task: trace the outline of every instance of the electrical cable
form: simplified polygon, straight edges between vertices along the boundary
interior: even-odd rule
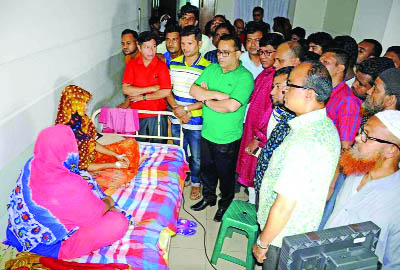
[[[213,269],[218,270],[211,262],[211,261],[208,256],[207,252],[206,243],[206,230],[202,223],[194,216],[185,209],[185,199],[182,191],[182,207],[185,212],[195,219],[197,223],[201,226],[204,232],[203,242],[205,254],[206,258],[208,262],[211,266]]]

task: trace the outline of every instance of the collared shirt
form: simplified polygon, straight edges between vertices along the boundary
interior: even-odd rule
[[[204,58],[208,60],[209,62],[214,63],[218,63],[217,53],[217,49],[210,51],[205,54]]]
[[[244,67],[249,70],[252,74],[254,79],[256,79],[259,74],[264,70],[261,63],[257,66],[258,65],[255,65],[253,61],[251,61],[248,51],[246,51],[241,55],[239,59],[242,61]]]
[[[170,66],[171,56],[169,51],[166,52],[162,55],[164,56],[166,60],[166,64],[169,69]]]
[[[383,269],[400,269],[400,178],[400,169],[393,174],[383,178],[367,182],[359,192],[357,188],[365,175],[357,176],[353,175],[347,177],[340,191],[336,200],[334,209],[324,228],[330,228],[363,222],[372,221],[381,228],[381,231],[375,252],[383,266]]]
[[[359,129],[361,121],[360,107],[362,102],[359,98],[355,96],[350,88],[346,85],[345,80],[339,84],[333,89],[330,97],[326,105],[326,108],[329,118],[331,118],[337,129],[339,133],[340,139],[342,141],[348,141],[353,142]]]
[[[260,228],[264,228],[271,208],[278,194],[295,201],[296,205],[287,223],[281,232],[270,243],[275,246],[281,247],[283,237],[317,230],[322,216],[330,184],[335,172],[339,157],[341,148],[339,137],[336,129],[331,120],[327,117],[325,108],[296,117],[288,122],[291,130],[280,146],[274,151],[261,185],[259,207],[257,215]]]
[[[221,113],[213,110],[207,106],[203,104],[203,116],[202,137],[214,143],[221,144],[228,144],[241,138],[243,131],[243,123],[245,112],[249,99],[254,87],[254,81],[251,74],[240,62],[239,66],[235,69],[224,73],[220,65],[218,64],[212,64],[206,68],[200,76],[195,82],[195,84],[199,85],[203,82],[207,83],[208,89],[228,94],[230,99],[234,99],[242,105],[234,112]]]
[[[171,89],[171,83],[170,76],[168,68],[165,63],[155,56],[147,67],[144,65],[142,57],[139,57],[131,60],[126,66],[123,77],[122,82],[124,84],[129,84],[133,86],[140,87],[146,87],[150,86],[159,85],[161,89]],[[166,110],[166,103],[164,98],[160,99],[152,100],[146,100],[134,102],[129,103],[132,109],[144,110],[161,111]],[[155,115],[143,114],[139,114],[139,118],[149,117],[153,117]]]
[[[171,81],[173,86],[172,91],[177,104],[180,105],[185,106],[193,104],[198,101],[189,94],[190,88],[194,81],[201,75],[205,68],[211,64],[210,62],[205,59],[201,55],[195,60],[191,66],[188,66],[185,61],[185,56],[183,55],[180,56],[171,60],[170,65],[170,69]],[[202,116],[202,109],[190,111],[192,118],[187,124],[183,124],[182,128],[193,130],[201,130],[203,121]],[[175,117],[170,117],[172,124],[180,124],[179,120]]]

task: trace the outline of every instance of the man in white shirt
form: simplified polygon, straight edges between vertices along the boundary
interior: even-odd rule
[[[342,155],[340,162],[347,177],[338,195],[333,212],[324,229],[368,221],[374,222],[382,229],[375,252],[383,266],[383,270],[394,269],[400,269],[400,258],[399,254],[400,246],[400,173],[399,169],[400,153],[400,111],[392,110],[385,110],[371,117],[361,129],[354,145]]]
[[[259,42],[263,36],[263,29],[258,24],[252,23],[248,23],[245,28],[245,45],[246,51],[240,56],[239,60],[241,60],[244,67],[249,70],[252,74],[254,79],[263,71],[263,67],[260,61],[260,57],[258,53],[259,48]]]

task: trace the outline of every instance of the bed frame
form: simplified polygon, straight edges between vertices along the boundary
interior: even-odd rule
[[[183,136],[182,125],[180,125],[180,137],[166,136],[161,136],[161,115],[168,116],[174,116],[173,112],[167,111],[156,111],[142,110],[138,110],[138,113],[155,114],[157,115],[157,120],[158,125],[157,132],[157,136],[143,135],[138,134],[138,130],[133,134],[108,133],[98,132],[103,135],[110,134],[116,134],[123,137],[146,138],[152,139],[177,140],[179,141],[179,147],[183,149]],[[159,244],[161,249],[163,249],[166,253],[166,260],[168,264],[169,251],[171,239],[171,234],[168,233],[168,230],[164,229],[160,235]],[[97,123],[101,128],[103,124],[98,122],[95,118],[99,116],[101,109],[98,109],[93,113],[91,118],[93,123]]]
[[[127,134],[113,133],[125,137],[145,138],[152,139],[158,139],[173,140],[177,140],[179,141],[179,145],[182,149],[183,147],[183,138],[182,125],[180,125],[180,137],[161,136],[161,123],[160,125],[161,119],[161,115],[168,116],[174,116],[173,112],[167,111],[156,111],[142,110],[138,110],[138,113],[152,114],[156,114],[158,119],[157,124],[158,122],[157,135],[157,136],[144,135],[140,135],[137,130],[135,134]],[[93,123],[97,123],[102,126],[102,124],[97,121],[96,122],[96,118],[100,113],[101,109],[98,109],[93,113],[91,118],[93,122]],[[106,134],[114,134],[112,133],[106,133],[98,132],[103,135]]]

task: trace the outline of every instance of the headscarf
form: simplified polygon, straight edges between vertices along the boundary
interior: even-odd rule
[[[78,145],[80,159],[79,162],[79,169],[85,170],[96,158],[97,153],[95,149],[96,145],[96,141],[97,131],[92,121],[85,113],[86,106],[92,96],[89,92],[75,85],[69,85],[63,90],[59,104],[56,121],[55,124],[62,124],[69,125],[72,129],[75,135]]]
[[[71,203],[75,196],[71,196],[68,191],[72,188],[79,189],[75,195],[82,197],[83,192],[91,192],[88,185],[77,173],[78,164],[79,158],[77,146],[72,130],[68,127],[63,125],[56,125],[40,132],[34,147],[34,156],[27,161],[16,183],[16,187],[12,190],[7,207],[9,215],[8,228],[10,232],[14,234],[15,238],[8,239],[12,245],[25,251],[29,251],[41,244],[46,245],[52,245],[69,237],[76,229],[64,225],[56,215],[60,211],[53,211],[49,207],[45,207],[41,202],[46,202],[47,205],[55,204],[58,208],[60,205],[71,206],[76,202]],[[82,198],[78,201],[81,203],[86,198]],[[77,209],[82,210],[82,208],[77,207]]]

